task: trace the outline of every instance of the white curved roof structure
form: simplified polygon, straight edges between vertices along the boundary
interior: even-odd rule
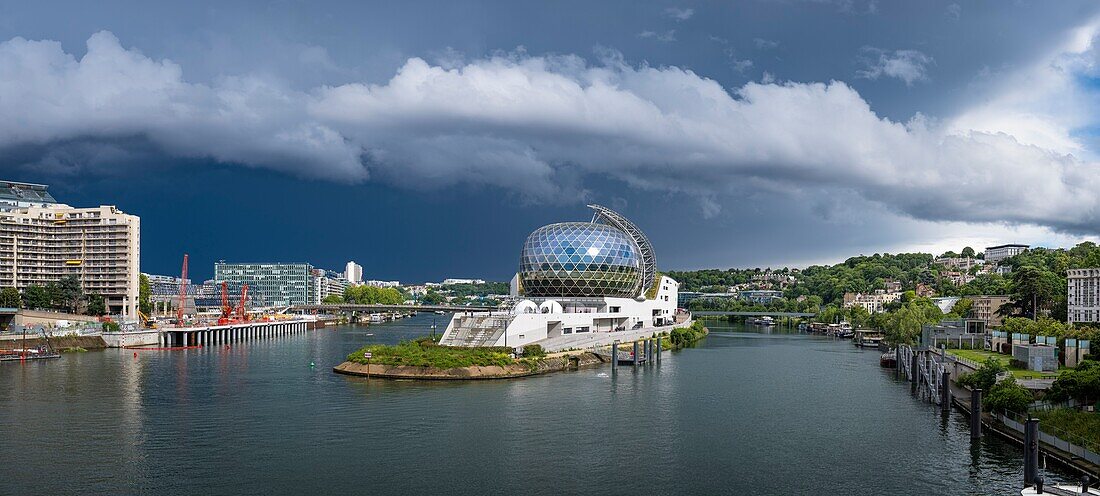
[[[639,249],[642,260],[642,282],[641,295],[645,293],[653,284],[657,273],[655,256],[652,245],[644,233],[635,225],[620,214],[606,207],[595,204],[586,205],[597,213],[592,221],[613,226],[628,234],[632,239]]]

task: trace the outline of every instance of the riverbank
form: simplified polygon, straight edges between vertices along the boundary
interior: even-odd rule
[[[107,344],[101,336],[55,336],[49,338],[49,345],[56,350],[61,350],[82,348],[86,350],[90,350],[107,349]],[[5,349],[20,348],[24,347],[24,343],[20,337],[0,340],[0,349]],[[47,345],[47,341],[40,337],[31,338],[27,337],[25,344],[26,348],[34,348]]]
[[[442,368],[429,366],[415,366],[384,364],[370,364],[346,361],[333,368],[335,373],[355,376],[410,380],[478,380],[518,378],[570,370],[575,370],[602,365],[606,359],[590,351],[551,357],[522,359],[511,364],[499,365],[474,365],[459,367]]]

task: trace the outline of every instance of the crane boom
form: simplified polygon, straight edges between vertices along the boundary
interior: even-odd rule
[[[184,307],[186,302],[188,275],[188,254],[184,253],[181,275],[179,301],[177,312],[177,326],[183,327]]]
[[[247,321],[246,303],[248,292],[248,287],[247,283],[242,285],[241,298],[238,307],[237,311],[239,319],[243,321]]]

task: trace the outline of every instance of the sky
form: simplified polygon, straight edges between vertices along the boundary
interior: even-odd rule
[[[1068,246],[1100,236],[1100,3],[1092,1],[1027,1],[752,0],[737,2],[546,2],[360,1],[202,2],[0,2],[0,179],[45,183],[60,201],[77,206],[110,204],[142,217],[142,271],[177,274],[183,253],[190,253],[192,275],[210,277],[215,260],[304,262],[340,271],[348,259],[363,264],[365,277],[416,282],[452,277],[511,278],[526,234],[547,223],[591,218],[585,204],[600,203],[618,210],[648,232],[661,270],[830,264],[854,255],[906,251],[940,252],[1005,243]]]

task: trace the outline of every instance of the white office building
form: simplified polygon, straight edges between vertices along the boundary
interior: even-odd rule
[[[1067,271],[1068,293],[1068,322],[1073,323],[1095,323],[1100,322],[1100,268],[1086,268],[1084,269],[1071,269]]]

